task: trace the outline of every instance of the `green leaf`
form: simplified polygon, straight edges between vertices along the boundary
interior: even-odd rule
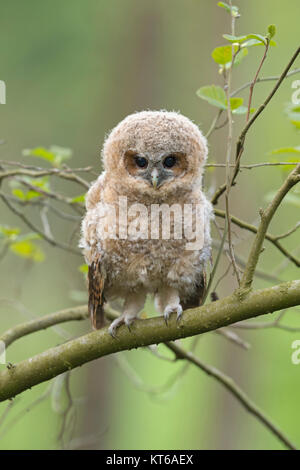
[[[291,147],[284,147],[272,150],[269,155],[295,154],[298,155],[300,154],[300,146],[293,146],[295,147],[289,146]],[[295,165],[283,165],[278,167],[281,171],[283,174],[288,173],[292,171],[295,167]],[[299,157],[295,157],[293,158],[289,157],[289,162],[294,163],[298,163],[300,162],[300,158]]]
[[[23,156],[31,156],[44,159],[52,163],[52,165],[58,167],[66,160],[70,159],[72,155],[71,149],[57,146],[52,146],[48,149],[41,147],[37,147],[33,149],[27,149],[23,150]]]
[[[300,120],[295,121],[297,120],[292,120],[290,121],[292,125],[293,124],[297,129],[300,129]]]
[[[248,50],[247,48],[243,48],[236,54],[234,62],[234,66],[235,66],[239,65],[243,58],[248,55]],[[230,68],[230,63],[228,65]]]
[[[209,86],[205,86],[200,88],[197,92],[197,96],[206,101],[210,104],[224,110],[228,109],[227,108],[227,100],[225,92],[221,87],[213,85]],[[232,112],[236,114],[244,114],[248,109],[242,106],[243,102],[243,98],[234,97],[230,99]]]
[[[255,39],[250,39],[241,44],[242,49],[243,48],[246,47],[259,46],[265,45],[262,42]],[[277,46],[277,44],[274,40],[270,40],[269,42],[269,46]]]
[[[211,55],[214,61],[220,65],[224,65],[231,62],[232,60],[232,47],[230,46],[222,46],[214,49]]]
[[[212,85],[210,86],[205,86],[198,89],[196,93],[198,97],[202,99],[207,101],[208,103],[221,109],[227,109],[227,104],[226,95],[223,89],[219,86]]]
[[[24,201],[28,201],[34,198],[40,197],[44,197],[44,195],[32,189],[27,189],[25,190],[21,189],[22,183],[19,181],[11,180],[10,185],[15,189],[12,189],[12,194],[19,199]],[[48,192],[50,188],[49,185],[49,177],[45,175],[45,177],[37,179],[35,178],[23,177],[22,180],[46,192]]]
[[[25,199],[26,201],[26,196],[24,192],[19,188],[16,188],[12,190],[12,194],[17,198],[24,201]]]
[[[289,103],[285,110],[288,117],[288,118],[293,125],[298,129],[300,128],[300,106],[291,103],[290,105]]]
[[[243,106],[241,106],[239,107],[231,112],[233,112],[233,114],[246,114],[247,112],[247,107]]]
[[[235,97],[234,98],[230,98],[230,106],[232,111],[233,111],[240,107],[243,103],[243,98],[239,98]]]
[[[70,202],[73,203],[85,202],[85,194],[83,194],[78,196],[77,196],[71,199]]]
[[[270,153],[273,154],[293,153],[295,153],[300,154],[300,146],[295,146],[293,147],[284,147],[272,150]]]
[[[274,37],[276,33],[276,25],[274,24],[272,24],[268,26],[268,35],[270,39]]]
[[[15,239],[18,234],[19,236],[20,230],[20,228],[16,227],[12,227],[4,225],[0,225],[0,235],[7,237],[5,238]]]
[[[214,61],[220,65],[225,67],[228,68],[231,66],[232,58],[232,46],[230,45],[226,45],[228,46],[223,46],[215,48],[211,54]],[[239,65],[239,64],[244,57],[248,54],[248,50],[245,48],[240,49],[238,53],[239,46],[234,46],[234,51],[235,55],[234,66]]]
[[[86,274],[88,273],[88,266],[87,264],[83,264],[78,267],[80,268],[78,268],[81,273]]]
[[[23,155],[26,156],[31,156],[41,158],[48,161],[53,162],[54,162],[55,158],[55,155],[50,151],[42,147],[37,147],[33,149],[24,149],[23,151]]]
[[[243,102],[243,98],[232,98],[230,99],[231,105],[231,109],[233,114],[246,114],[248,108],[246,106],[242,106]],[[250,112],[253,112],[254,108],[252,108],[251,107]]]
[[[63,162],[70,159],[72,156],[72,150],[68,148],[65,148],[57,146],[51,146],[50,149],[53,152],[55,156],[55,164],[58,166],[60,166],[62,162]]]
[[[248,109],[246,106],[241,106],[237,108],[238,109],[233,110],[233,114],[246,114]],[[253,108],[250,108],[250,113],[256,112],[254,111],[257,109]]]
[[[18,256],[30,259],[32,259],[37,262],[40,262],[44,260],[44,254],[39,247],[38,247],[33,243],[29,240],[20,240],[22,241],[17,241],[10,244],[10,250],[15,254]]]
[[[227,12],[231,14],[232,12],[232,16],[236,17],[240,16],[239,13],[238,7],[233,5],[232,4],[232,8],[231,6],[224,2],[219,2],[218,1],[217,6],[224,8]]]
[[[236,43],[240,44],[244,42],[249,39],[254,39],[265,45],[266,45],[267,42],[265,37],[259,34],[255,34],[251,33],[252,34],[249,34],[241,36],[237,36],[226,34],[223,35],[223,37],[232,43]]]

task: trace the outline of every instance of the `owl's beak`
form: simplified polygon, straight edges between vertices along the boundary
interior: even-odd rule
[[[151,179],[152,185],[154,189],[157,189],[158,185],[158,171],[155,167],[151,173]]]

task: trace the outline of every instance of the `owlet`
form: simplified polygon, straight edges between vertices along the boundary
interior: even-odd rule
[[[184,309],[199,306],[205,290],[205,267],[211,255],[210,221],[212,217],[212,206],[202,191],[202,173],[207,154],[206,139],[196,125],[179,113],[163,111],[143,111],[128,116],[111,131],[104,144],[102,153],[104,170],[88,191],[86,199],[86,214],[82,224],[81,246],[88,266],[89,309],[94,329],[100,329],[104,323],[104,303],[117,298],[124,299],[122,314],[110,325],[109,332],[114,337],[117,329],[123,322],[129,327],[143,308],[147,294],[153,294],[156,309],[163,314],[167,324],[170,314],[174,312],[179,321]]]

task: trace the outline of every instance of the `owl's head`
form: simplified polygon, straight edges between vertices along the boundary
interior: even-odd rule
[[[113,179],[118,179],[120,187],[128,185],[128,189],[133,189],[146,193],[157,194],[172,191],[177,187],[190,188],[194,183],[201,184],[201,179],[203,168],[207,155],[207,147],[206,140],[197,126],[187,118],[177,112],[157,111],[143,111],[128,116],[115,127],[108,136],[103,147],[103,157],[105,170]]]

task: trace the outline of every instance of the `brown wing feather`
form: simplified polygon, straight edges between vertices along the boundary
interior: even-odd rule
[[[196,287],[195,293],[189,298],[182,302],[181,303],[183,310],[200,306],[202,303],[206,288],[206,274],[204,271],[200,276],[198,281]]]
[[[88,284],[89,296],[88,307],[91,318],[92,325],[94,329],[99,329],[103,327],[105,322],[104,312],[104,308],[105,299],[103,294],[105,281],[105,274],[104,270],[101,266],[100,260],[92,263],[89,267],[88,272]]]

